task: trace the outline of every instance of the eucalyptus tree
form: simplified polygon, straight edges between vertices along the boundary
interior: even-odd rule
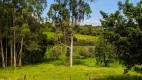
[[[0,48],[2,61],[2,67],[5,67],[5,61],[4,48],[4,44],[3,43],[4,39],[3,39],[5,36],[4,32],[5,28],[8,24],[7,23],[7,12],[5,8],[3,8],[7,6],[5,6],[3,1],[0,1],[0,16],[1,14],[0,19],[1,19],[0,22]]]
[[[13,64],[15,68],[17,65],[17,63],[18,61],[20,66],[21,64],[21,60],[22,56],[19,57],[18,55],[20,54],[21,56],[24,43],[23,43],[25,39],[24,39],[27,34],[27,33],[31,32],[31,27],[33,27],[33,26],[28,24],[30,24],[29,18],[34,19],[35,19],[40,22],[41,18],[41,15],[43,11],[46,7],[47,3],[47,0],[16,0],[0,0],[0,14],[2,15],[0,21],[0,23],[3,23],[0,26],[0,30],[1,34],[0,35],[4,35],[0,38],[1,43],[1,47],[2,57],[3,55],[2,60],[3,66],[4,68],[4,61],[5,63],[4,55],[5,57],[4,51],[6,52],[6,56],[8,52],[10,52],[11,58],[11,65]],[[5,38],[7,39],[6,44],[6,50],[2,50],[5,49],[2,47],[5,47],[3,43],[4,43]],[[20,49],[18,48],[20,43],[21,46]],[[10,51],[7,51],[7,49],[9,50],[8,46],[9,48],[10,46]],[[6,27],[8,27],[8,29],[3,29]],[[19,62],[18,60],[17,58],[19,58]],[[2,31],[6,30],[5,31],[5,32]],[[8,42],[9,44],[9,45],[7,44]],[[7,56],[6,59],[7,61]],[[29,36],[31,36],[30,34]],[[28,26],[30,27],[27,27]],[[5,33],[6,32],[8,33]]]
[[[21,43],[20,47],[19,56],[19,66],[23,65],[22,64],[22,54],[23,46],[26,41],[25,38],[27,39],[30,33],[29,25],[27,24],[23,24],[21,28],[20,26],[20,30],[19,28],[20,32],[19,36],[21,39],[20,45]]]
[[[12,16],[13,14],[13,39],[14,37],[13,41],[13,45],[14,51],[13,49],[14,53],[13,51],[14,55],[14,65],[16,68],[16,60],[17,62],[16,57],[17,53],[16,52],[16,36],[19,36],[16,34],[20,34],[21,33],[16,33],[16,31],[15,31],[17,27],[14,27],[18,25],[20,28],[21,26],[22,25],[26,23],[28,24],[27,19],[28,16],[32,16],[33,14],[37,14],[33,16],[39,17],[37,18],[40,19],[40,16],[42,12],[46,6],[46,0],[33,0],[35,1],[27,0],[21,0],[23,1],[15,0],[10,1],[12,2],[12,7],[13,11]],[[19,65],[21,65],[21,56],[19,60]],[[23,45],[22,41],[23,39],[23,37],[21,37],[21,45]],[[20,56],[22,52],[21,52],[22,50],[20,49]]]
[[[20,45],[21,43],[21,47],[19,53],[19,66],[23,65],[22,64],[21,60],[22,58],[22,51],[24,43],[25,42],[27,41],[25,40],[28,35],[29,33],[30,35],[30,28],[28,27],[33,27],[28,25],[29,21],[28,23],[28,17],[31,16],[35,17],[37,20],[38,21],[40,22],[41,18],[41,15],[43,11],[46,7],[47,3],[46,5],[46,0],[37,0],[33,1],[29,0],[25,0],[20,2],[22,7],[24,8],[22,8],[20,13],[21,13],[19,16],[21,20],[22,25],[19,30],[20,30],[20,34],[19,32],[21,38]]]
[[[51,4],[50,9],[47,14],[54,24],[56,24],[56,26],[61,27],[63,27],[64,31],[67,29],[68,29],[69,33],[70,33],[69,35],[65,35],[65,32],[64,32],[64,36],[67,36],[65,37],[69,36],[70,38],[70,46],[67,46],[66,42],[65,40],[65,44],[64,44],[60,42],[62,44],[70,48],[70,67],[72,67],[72,62],[73,64],[72,60],[73,54],[73,39],[74,35],[76,32],[78,28],[78,24],[86,18],[87,19],[91,18],[90,17],[90,13],[92,12],[90,7],[89,2],[93,2],[95,0],[55,0],[55,3],[53,4]],[[66,29],[65,28],[66,26]]]

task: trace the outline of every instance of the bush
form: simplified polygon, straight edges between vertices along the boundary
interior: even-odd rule
[[[30,46],[28,45],[27,49],[26,47],[25,49],[26,46],[24,46],[24,50],[23,52],[24,52],[22,60],[23,62],[23,64],[37,63],[42,62],[44,59],[45,54],[47,47],[48,43],[47,40],[47,36],[43,34],[41,34],[41,36],[39,38],[39,42],[38,43],[34,42],[31,44],[30,45],[33,45],[29,47]],[[29,50],[30,49],[32,50]]]
[[[47,39],[47,44],[50,45],[55,45],[54,41],[56,40],[53,38],[49,38],[51,39]]]
[[[53,57],[56,57],[56,59],[59,59],[59,56],[61,56],[61,49],[57,47],[54,47],[53,50]]]
[[[111,63],[114,58],[115,60],[116,56],[116,51],[113,45],[105,40],[103,37],[100,37],[97,42],[95,49],[96,55],[95,53],[97,64],[102,64],[103,62],[104,66],[108,66],[108,63]]]
[[[80,56],[84,56],[85,58],[90,57],[91,57],[93,51],[92,50],[90,47],[85,47],[83,48],[82,48],[80,52]]]
[[[136,71],[142,73],[142,66],[135,66],[134,69]]]

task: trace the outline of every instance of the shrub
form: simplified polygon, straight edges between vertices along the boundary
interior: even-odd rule
[[[84,56],[85,58],[90,57],[91,57],[92,53],[93,53],[93,49],[89,47],[86,47],[82,48],[80,52],[80,56]]]
[[[104,66],[108,66],[108,63],[112,62],[113,59],[116,58],[116,52],[115,54],[116,51],[113,45],[105,40],[103,37],[100,37],[97,42],[95,46],[96,46],[95,49],[96,55],[95,53],[97,64],[102,64],[103,62]]]
[[[61,49],[57,48],[59,47],[54,47],[53,50],[53,56],[57,58],[55,59],[59,59],[59,56],[61,56]]]

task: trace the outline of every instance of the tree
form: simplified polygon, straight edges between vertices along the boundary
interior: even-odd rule
[[[21,28],[20,26],[20,29],[19,29],[21,33],[19,35],[21,38],[21,44],[19,54],[19,66],[23,65],[22,64],[22,60],[21,62],[22,58],[22,54],[23,46],[26,41],[25,38],[27,39],[29,34],[30,34],[30,32],[29,25],[27,24],[23,24]]]
[[[88,1],[82,0],[55,0],[55,3],[50,6],[50,9],[47,14],[48,14],[49,18],[52,18],[52,21],[56,26],[61,27],[62,25],[64,32],[63,30],[64,36],[65,39],[67,36],[65,32],[65,29],[68,29],[70,34],[69,36],[70,38],[70,46],[68,46],[70,49],[70,67],[72,67],[72,63],[73,51],[73,37],[76,32],[77,31],[79,22],[83,21],[86,15],[87,19],[91,18],[90,17],[90,15],[89,15],[91,12],[90,5],[89,7]],[[67,46],[66,42],[66,38],[65,40],[65,44],[63,44],[63,45]],[[94,0],[90,0],[91,2]],[[61,41],[60,43],[62,44]]]
[[[110,61],[116,58],[116,54],[115,51],[116,53],[114,46],[109,42],[105,39],[104,38],[103,36],[100,36],[96,44],[95,49],[95,53],[97,64],[99,64],[99,65],[103,63],[105,67],[107,67],[109,62]]]
[[[140,5],[142,4],[142,0],[139,1],[136,6],[132,6],[134,5],[128,1],[130,0],[125,0],[127,1],[123,4],[122,2],[118,2],[119,8],[119,10],[114,13],[112,13],[109,15],[101,11],[102,17],[103,15],[103,20],[101,20],[103,27],[107,27],[106,32],[104,35],[107,40],[112,43],[114,43],[115,46],[117,50],[117,54],[119,57],[127,67],[127,69],[132,69],[130,68],[136,64],[142,64],[142,61],[140,57],[142,57],[141,50],[142,52],[142,47],[141,49],[142,43],[141,44],[142,36],[142,31],[141,26],[142,26],[141,22],[142,18],[141,16],[142,12],[142,9]],[[123,12],[123,15],[119,13],[122,12]]]
[[[3,45],[3,42],[4,42],[3,40],[4,40],[5,35],[4,35],[5,26],[9,25],[7,23],[5,23],[7,21],[7,12],[6,12],[6,9],[2,8],[5,7],[5,5],[4,6],[2,2],[0,2],[0,15],[2,15],[2,16],[0,16],[0,18],[3,20],[0,20],[0,51],[1,51],[1,58],[2,58],[2,67],[5,67],[6,64],[5,64],[5,57],[4,57],[5,55],[4,55],[4,45]],[[4,24],[5,23],[5,24]]]
[[[42,44],[44,47],[48,44],[43,45],[42,43],[42,41],[44,41],[46,39],[45,36],[43,36],[42,31],[44,30],[40,29],[45,27],[41,27],[40,20],[41,22],[41,14],[46,7],[47,3],[46,5],[47,1],[45,0],[36,0],[32,1],[28,0],[20,0],[22,1],[16,0],[0,0],[0,36],[0,44],[2,59],[2,65],[4,68],[6,64],[10,62],[12,66],[13,65],[15,67],[17,66],[17,62],[19,62],[20,67],[22,62],[22,58],[23,48],[25,52],[28,51],[25,46],[29,43],[30,43],[31,40],[36,43],[40,47],[41,51],[39,52],[43,53],[45,50],[45,48],[41,47]],[[33,39],[35,38],[41,38],[39,39]],[[35,34],[35,36],[32,35]],[[34,48],[33,52],[35,50]],[[11,58],[12,59],[7,59],[10,58]],[[40,26],[41,28],[38,27]],[[34,34],[29,34],[32,33]],[[43,37],[39,37],[40,36],[41,36]],[[11,61],[6,61],[9,60]],[[31,46],[30,44],[29,46]],[[33,21],[35,22],[32,22]],[[37,25],[34,25],[35,24]],[[45,42],[46,44],[46,41]],[[5,53],[7,54],[4,54]],[[10,54],[10,57],[9,56]]]

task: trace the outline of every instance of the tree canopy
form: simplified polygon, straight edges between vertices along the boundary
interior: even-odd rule
[[[43,36],[42,30],[43,26],[40,24],[41,14],[46,7],[47,3],[46,0],[24,0],[0,0],[0,39],[1,47],[0,51],[2,60],[2,64],[0,61],[0,64],[4,67],[8,65],[15,66],[13,67],[20,66],[23,64],[29,63],[35,61],[41,61],[37,59],[44,57],[43,56],[46,49],[45,46],[47,46],[46,41],[46,37],[44,34]],[[40,52],[42,53],[38,55],[41,56],[43,57],[40,57],[35,58],[35,56],[30,56],[28,56],[32,54],[33,55],[37,53]],[[45,44],[43,44],[43,40],[45,40]],[[27,59],[27,56],[32,57]],[[33,57],[34,57],[34,60],[30,59]],[[25,53],[27,54],[22,54]],[[45,37],[43,37],[44,35]]]
[[[135,65],[138,64],[142,64],[142,46],[142,41],[141,43],[142,37],[142,19],[142,10],[141,6],[142,4],[142,0],[139,1],[141,2],[138,2],[136,6],[135,6],[127,0],[126,1],[125,3],[119,2],[118,1],[118,5],[119,9],[114,13],[112,13],[109,15],[102,11],[100,13],[102,14],[103,18],[103,20],[101,20],[102,26],[107,28],[105,33],[104,34],[106,39],[107,39],[112,43],[114,44],[117,50],[117,54],[119,57],[123,62],[126,66],[130,68],[130,67]]]

